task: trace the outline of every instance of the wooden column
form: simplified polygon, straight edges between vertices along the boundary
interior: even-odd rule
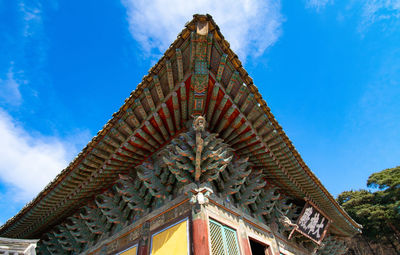
[[[210,251],[210,247],[208,225],[208,217],[205,210],[203,205],[195,204],[192,208],[192,239],[193,255],[208,255]]]
[[[271,243],[270,252],[275,255],[277,255],[281,254],[279,244],[276,235],[274,233],[278,232],[278,227],[276,223],[274,221],[271,226],[272,233],[270,235],[272,241]]]
[[[244,223],[242,219],[240,219],[239,222],[238,234],[239,244],[241,250],[241,254],[247,254],[251,255],[252,254],[250,245],[247,233],[246,232],[245,224]]]
[[[136,254],[141,255],[145,255],[149,254],[149,250],[147,245],[141,246],[140,244],[138,248],[138,253]]]
[[[138,250],[137,254],[140,255],[147,255],[151,252],[149,251],[150,241],[150,236],[149,232],[150,224],[149,222],[145,222],[142,227],[141,232],[142,232],[138,245]]]

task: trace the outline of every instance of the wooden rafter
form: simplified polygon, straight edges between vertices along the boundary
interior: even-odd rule
[[[204,104],[202,110],[210,124],[209,129],[220,134],[223,139],[235,149],[238,155],[249,158],[256,168],[262,168],[267,179],[281,187],[287,193],[295,197],[307,197],[327,213],[336,223],[334,227],[338,231],[350,235],[358,231],[359,227],[338,205],[305,164],[275,119],[245,70],[220,33],[211,17],[198,15],[191,21],[161,59],[143,80],[121,108],[98,134],[84,149],[72,163],[30,203],[18,214],[0,228],[0,235],[14,237],[34,237],[58,222],[99,191],[107,188],[118,178],[118,174],[127,172],[144,161],[151,155],[164,146],[185,129],[186,122],[191,118],[194,101],[191,88],[193,68],[204,59],[198,60],[194,54],[197,49],[196,43],[204,43],[206,48],[205,63],[209,70]],[[198,39],[194,33],[197,22],[207,22],[208,36]],[[187,68],[184,63],[189,63],[191,67]]]

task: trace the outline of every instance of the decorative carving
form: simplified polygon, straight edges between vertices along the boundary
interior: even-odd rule
[[[209,199],[208,199],[213,192],[211,188],[207,187],[200,187],[190,192],[190,203],[193,204],[201,204],[199,205],[207,204],[209,201]]]
[[[241,201],[241,204],[249,205],[255,203],[256,200],[261,193],[266,183],[263,179],[263,177],[261,173],[257,173],[253,172],[246,180],[241,187],[239,192],[234,195],[239,199],[236,200]]]
[[[175,181],[175,177],[169,172],[167,168],[162,169],[161,164],[162,163],[157,160],[150,160],[137,167],[138,171],[137,172],[138,177],[144,184],[149,190],[152,196],[163,199],[167,198],[172,190],[173,185]]]
[[[271,213],[276,203],[280,197],[280,193],[276,194],[277,187],[270,187],[272,188],[262,190],[259,197],[256,199],[256,203],[253,205],[255,210],[256,214],[260,215],[269,216]]]
[[[238,192],[243,184],[244,183],[251,172],[251,170],[249,166],[248,158],[239,158],[235,157],[232,161],[227,167],[226,171],[225,171],[221,173],[224,181],[223,184],[221,181],[221,186],[223,186],[223,194],[228,195],[232,195]]]
[[[167,148],[163,159],[168,168],[180,182],[186,183],[193,182],[208,182],[217,179],[220,173],[225,169],[232,158],[231,151],[232,149],[219,138],[217,138],[217,134],[211,134],[205,130],[206,122],[203,116],[198,116],[193,122],[191,130],[186,133],[181,134],[178,138],[175,138]]]
[[[208,42],[207,40],[208,28],[203,29],[204,32],[205,30],[205,34],[201,34],[192,32],[191,37],[191,64],[194,59],[194,72],[191,79],[191,88],[193,91],[194,100],[193,98],[193,113],[197,115],[201,115],[204,111],[209,78],[208,73],[208,60],[207,56]],[[197,24],[198,27],[203,25]]]
[[[222,77],[222,74],[224,70],[226,64],[227,56],[228,56],[227,54],[223,54],[221,57],[220,63],[218,69],[216,79],[219,83],[220,82]]]
[[[123,199],[128,205],[130,209],[141,213],[145,212],[151,203],[152,195],[147,190],[147,189],[141,181],[136,179],[136,180],[127,175],[119,175],[120,178],[115,186],[115,188],[121,195]]]
[[[47,249],[50,254],[55,255],[62,254],[61,246],[60,246],[59,242],[52,232],[45,234],[47,235],[47,239],[42,239],[42,243],[47,247]]]
[[[204,141],[201,136],[202,132],[204,132],[205,128],[205,120],[203,116],[199,116],[194,120],[193,125],[193,129],[195,130],[196,134],[196,151],[195,170],[195,181],[198,182],[200,178],[201,172],[201,156],[203,149],[204,145]]]
[[[119,240],[117,240],[119,239],[115,240],[112,242],[106,245],[107,251],[106,255],[107,254],[115,254],[114,251],[116,251],[118,248],[119,244]]]
[[[122,199],[117,195],[110,191],[107,191],[102,194],[101,194],[96,197],[95,202],[102,213],[107,219],[108,222],[115,224],[119,223],[123,223],[126,221],[127,215],[126,211],[123,210],[124,206],[124,203]]]
[[[285,198],[279,200],[275,203],[274,210],[272,214],[273,217],[278,225],[280,232],[291,231],[294,227],[295,229],[296,225],[292,219],[294,215],[293,209],[296,208],[295,211],[297,208],[293,204],[288,202],[289,198],[285,196]]]
[[[84,214],[80,214],[81,218],[85,220],[85,224],[88,226],[90,231],[95,234],[102,234],[107,231],[110,227],[110,224],[109,224],[99,208],[92,204],[83,207],[83,209],[85,213]]]
[[[95,200],[82,208],[82,213],[70,217],[51,231],[38,247],[42,254],[75,254],[118,232],[124,223],[130,223],[149,212],[183,190],[190,196],[190,202],[185,202],[146,222],[141,222],[143,228],[129,233],[125,232],[123,239],[108,246],[109,253],[119,250],[124,239],[126,246],[141,236],[140,245],[148,245],[149,225],[151,220],[151,232],[172,220],[191,213],[197,217],[195,209],[208,203],[213,190],[198,184],[207,182],[223,195],[222,204],[226,206],[236,201],[245,214],[250,212],[278,226],[281,233],[293,229],[295,220],[298,216],[298,208],[288,202],[290,198],[282,198],[275,187],[265,187],[266,183],[261,171],[257,172],[250,168],[248,156],[259,166],[272,167],[277,157],[283,166],[293,163],[291,158],[280,160],[285,151],[279,146],[277,132],[257,105],[254,89],[246,86],[241,77],[246,75],[239,71],[240,61],[228,59],[225,42],[211,53],[214,30],[208,30],[208,21],[196,24],[197,34],[190,24],[191,36],[181,44],[183,51],[176,49],[176,57],[170,50],[165,58],[172,58],[165,62],[165,69],[162,65],[152,71],[153,85],[149,84],[142,89],[143,94],[127,103],[121,111],[127,113],[122,116],[115,116],[119,124],[111,123],[112,128],[80,164],[77,171],[72,171],[72,181],[84,179],[92,195],[96,187],[97,181],[103,178],[111,181],[115,176],[113,171],[124,172],[130,171],[132,166],[137,164],[135,176],[122,175],[112,188],[96,196]],[[317,251],[318,254],[333,254],[342,248],[342,241],[328,238]],[[216,75],[211,78],[209,72],[211,56],[218,62],[213,70]],[[96,253],[104,254],[106,246],[105,242],[98,244]],[[186,125],[192,113],[194,119],[188,131],[181,127]],[[234,157],[231,146],[243,157]],[[166,147],[161,147],[178,134]],[[183,37],[187,39],[189,32],[185,31]],[[142,160],[154,154],[153,158]],[[217,43],[222,38],[216,38]],[[220,132],[223,139],[218,137]]]
[[[68,229],[62,224],[57,227],[56,226],[56,231],[53,231],[54,236],[57,238],[59,243],[64,251],[70,251],[76,253],[78,253],[80,249],[79,245],[74,238]]]
[[[83,219],[81,219],[79,215],[74,215],[76,216],[69,217],[68,220],[70,224],[66,223],[66,228],[67,228],[78,243],[88,243],[93,237],[93,236],[92,232],[91,232]]]
[[[52,253],[51,254],[47,247],[43,242],[44,241],[39,241],[41,242],[38,242],[36,249],[36,253],[42,255],[51,255]]]

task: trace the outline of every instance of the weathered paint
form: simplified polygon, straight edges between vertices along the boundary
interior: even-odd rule
[[[240,234],[240,236],[239,240],[240,244],[239,244],[243,253],[243,254],[248,255],[252,255],[251,249],[248,237],[245,235]]]
[[[199,218],[192,220],[192,240],[193,254],[196,255],[208,255],[210,250],[208,234],[208,226],[207,219]]]
[[[138,255],[145,255],[149,254],[149,250],[147,245],[142,245],[144,246],[139,246],[138,253]]]

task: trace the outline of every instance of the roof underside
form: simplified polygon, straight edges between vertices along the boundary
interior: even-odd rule
[[[18,254],[24,254],[31,245],[37,245],[35,244],[39,241],[38,240],[34,240],[16,239],[4,238],[0,237],[0,250],[2,250],[2,252],[8,251],[10,254],[14,254],[14,252],[18,252]],[[4,254],[6,253],[1,253]]]
[[[210,16],[195,15],[157,64],[150,70],[117,113],[113,117],[72,162],[31,202],[24,207],[19,213],[0,228],[0,236],[24,238],[40,237],[42,233],[72,214],[80,207],[114,183],[119,174],[126,174],[186,129],[185,124],[190,118],[190,107],[193,103],[190,98],[193,69],[194,41],[193,36],[196,32],[196,25],[200,22],[208,25],[207,44],[207,68],[209,72],[204,112],[210,130],[220,134],[239,156],[249,157],[255,169],[261,169],[267,180],[279,187],[281,192],[298,199],[309,199],[327,214],[334,221],[331,226],[332,232],[344,236],[351,236],[358,232],[360,228],[343,210],[306,165],[276,120],[242,65],[225,40]]]

